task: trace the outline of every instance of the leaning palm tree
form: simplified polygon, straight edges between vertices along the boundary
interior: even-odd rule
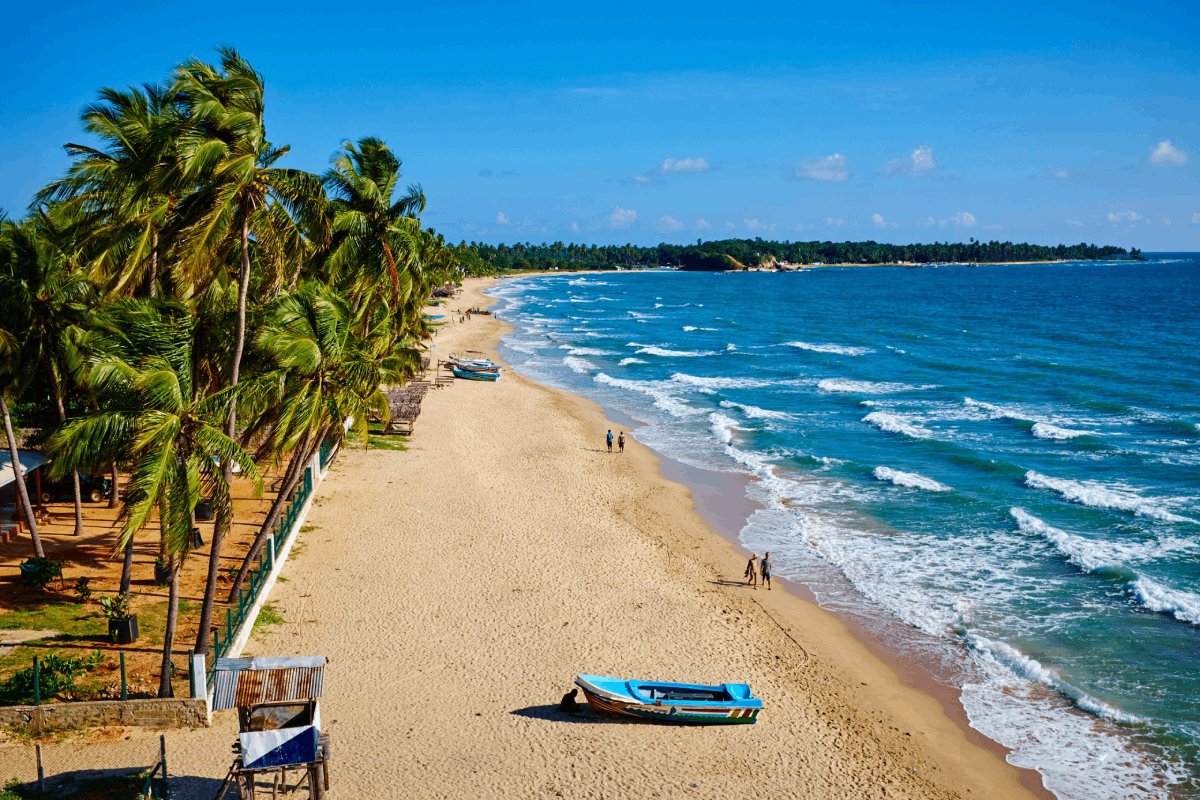
[[[179,207],[182,224],[180,262],[182,273],[191,278],[199,294],[220,277],[229,256],[238,255],[237,312],[226,383],[231,389],[238,385],[245,346],[248,301],[252,274],[252,242],[268,231],[277,238],[281,219],[271,211],[277,205],[288,212],[287,217],[322,239],[325,198],[317,177],[306,172],[273,166],[290,148],[273,146],[267,139],[264,122],[265,99],[263,78],[233,48],[220,48],[221,68],[193,59],[183,62],[175,71],[174,89],[191,117],[178,145],[184,183],[197,187]],[[218,564],[224,537],[231,523],[231,508],[218,509],[210,556],[212,562]],[[237,393],[230,394],[225,434],[232,439],[237,429]],[[232,480],[232,464],[224,462],[224,482]]]
[[[24,309],[25,332],[20,359],[27,364],[37,364],[51,390],[60,422],[66,422],[65,398],[69,387],[65,385],[75,371],[76,354],[74,344],[92,294],[92,287],[85,274],[72,263],[73,245],[64,229],[62,213],[39,211],[12,232],[12,270],[0,276],[0,293],[11,303]],[[71,472],[75,509],[75,535],[83,534],[83,526],[79,471]]]
[[[276,367],[253,380],[246,387],[252,403],[262,411],[245,432],[247,437],[264,434],[259,456],[276,461],[290,453],[290,461],[276,498],[229,590],[233,599],[281,515],[287,498],[299,483],[317,450],[327,441],[343,441],[346,420],[353,420],[352,429],[365,440],[368,413],[374,410],[387,419],[388,407],[379,385],[399,379],[406,368],[411,368],[410,352],[396,347],[387,316],[364,336],[355,334],[354,317],[347,301],[327,286],[314,281],[302,284],[296,292],[283,296],[266,308],[266,320],[256,339],[256,346]]]
[[[401,176],[401,160],[377,137],[365,137],[356,144],[346,141],[341,151],[334,155],[331,167],[322,178],[331,198],[331,225],[333,233],[326,266],[332,278],[341,284],[366,282],[377,287],[385,281],[390,288],[389,304],[394,308],[399,305],[409,280],[397,262],[404,260],[402,252],[399,257],[396,249],[407,249],[407,240],[419,230],[418,216],[425,208],[425,198],[419,186],[409,186],[407,194],[394,198]]]
[[[253,461],[238,444],[219,430],[216,424],[229,410],[231,389],[207,395],[203,382],[197,380],[200,367],[194,353],[198,323],[185,306],[160,301],[121,300],[108,309],[112,341],[107,353],[90,366],[90,382],[103,392],[120,392],[136,396],[139,401],[133,409],[102,410],[71,421],[48,439],[47,448],[54,456],[52,474],[109,458],[115,449],[126,448],[125,456],[133,465],[123,511],[117,550],[156,516],[170,571],[170,589],[160,677],[159,697],[172,697],[171,659],[178,616],[179,570],[192,547],[193,512],[202,493],[212,498],[216,506],[227,508],[231,503],[228,483],[217,463],[236,464],[261,495],[262,480]]]

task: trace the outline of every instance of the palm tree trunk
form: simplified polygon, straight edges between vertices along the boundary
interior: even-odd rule
[[[123,565],[119,593],[126,595],[130,592],[133,561],[133,555],[134,547],[133,536],[131,535],[124,549],[123,558]]]
[[[109,501],[109,508],[116,508],[119,504],[119,472],[116,460],[115,459],[110,462],[111,480],[111,489]]]
[[[388,265],[389,276],[392,284],[392,306],[394,310],[399,302],[400,289],[398,273],[391,249],[386,242],[382,242],[382,244]]]
[[[159,235],[156,228],[152,234],[152,248],[150,260],[150,270],[148,278],[148,294],[151,299],[156,297],[158,274],[158,247]]]
[[[60,423],[66,423],[66,417],[60,384],[54,365],[48,355],[45,360],[45,365],[50,376],[57,407]],[[80,478],[78,470],[72,470],[75,518],[75,528],[74,535],[81,535],[83,531]]]
[[[5,431],[11,457],[18,494],[29,526],[36,556],[44,558],[45,554],[38,530],[35,517],[28,493],[24,478],[21,472],[18,449],[12,426],[9,408],[3,394],[0,392],[0,410],[3,416]]]
[[[289,496],[299,483],[306,469],[328,430],[322,429],[321,435],[315,438],[315,443],[309,444],[314,439],[308,436],[294,453],[287,470],[279,492],[264,523],[243,560],[229,593],[229,602],[233,601],[241,587],[255,560],[262,551],[269,533],[277,523]]]
[[[160,674],[159,698],[174,698],[171,675],[172,671],[172,653],[178,617],[179,595],[179,578],[178,574],[180,566],[178,557],[173,556],[171,575],[169,583],[169,600],[164,635],[163,656]]]
[[[195,652],[207,655],[210,641],[210,633],[220,568],[220,556],[225,537],[233,522],[232,503],[229,509],[217,508],[210,552],[208,573]],[[243,217],[241,229],[242,248],[241,271],[239,277],[238,313],[235,333],[235,343],[230,372],[230,386],[235,387],[238,383],[245,338],[247,299],[250,275],[250,263],[248,245],[248,222]],[[236,411],[237,397],[235,392],[231,398],[230,415],[225,427],[225,434],[233,439],[236,431]],[[226,486],[232,481],[232,462],[227,459],[221,467]]]

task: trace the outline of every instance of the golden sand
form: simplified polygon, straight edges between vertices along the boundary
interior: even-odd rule
[[[345,448],[320,491],[299,546],[271,596],[287,620],[247,648],[256,655],[328,655],[322,717],[333,744],[331,798],[688,798],[1031,797],[1018,771],[951,721],[938,700],[909,686],[827,612],[786,592],[752,590],[740,584],[745,559],[697,517],[687,487],[662,479],[654,453],[630,440],[624,454],[607,453],[603,435],[611,427],[595,404],[506,371],[498,384],[463,381],[427,395],[407,453]],[[587,712],[568,717],[556,706],[579,672],[702,683],[748,682],[765,705],[755,726],[706,727],[624,722]],[[168,732],[168,754],[184,797],[210,797],[229,765],[236,712],[225,711],[209,730]],[[434,341],[437,355],[494,348],[507,325],[482,315],[459,325],[455,316]],[[482,292],[492,281],[476,280],[448,304],[449,310],[492,304]],[[13,748],[0,746],[0,777]]]

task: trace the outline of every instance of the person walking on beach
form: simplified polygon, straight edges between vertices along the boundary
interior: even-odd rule
[[[770,581],[771,579],[771,568],[769,551],[767,551],[762,559],[760,563],[760,573],[763,585],[769,590],[771,589]]]
[[[747,584],[757,589],[757,573],[758,571],[757,554],[752,554],[751,558],[749,559],[744,577],[748,578]]]
[[[619,452],[623,453],[625,444],[625,439],[623,431],[621,431],[618,440],[618,444]]]
[[[608,452],[611,453],[612,451],[613,440],[613,436],[610,429],[607,434],[607,444]]]

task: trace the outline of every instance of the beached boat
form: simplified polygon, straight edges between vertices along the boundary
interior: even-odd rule
[[[750,687],[746,684],[730,683],[719,685],[705,685],[644,681],[627,681],[615,678],[580,674],[574,682],[582,689],[591,708],[601,712],[664,721],[715,724],[753,724],[762,708],[762,701],[752,696]]]
[[[452,367],[451,370],[456,378],[472,380],[497,381],[500,376],[500,372],[498,367],[496,371],[472,371],[461,369],[457,367]]]
[[[449,364],[481,367],[491,367],[495,366],[490,360],[476,359],[465,359],[452,355],[448,359]]]
[[[501,371],[502,367],[498,365],[488,364],[476,364],[457,362],[451,362],[451,367],[460,369],[464,371],[473,372],[497,372]]]

